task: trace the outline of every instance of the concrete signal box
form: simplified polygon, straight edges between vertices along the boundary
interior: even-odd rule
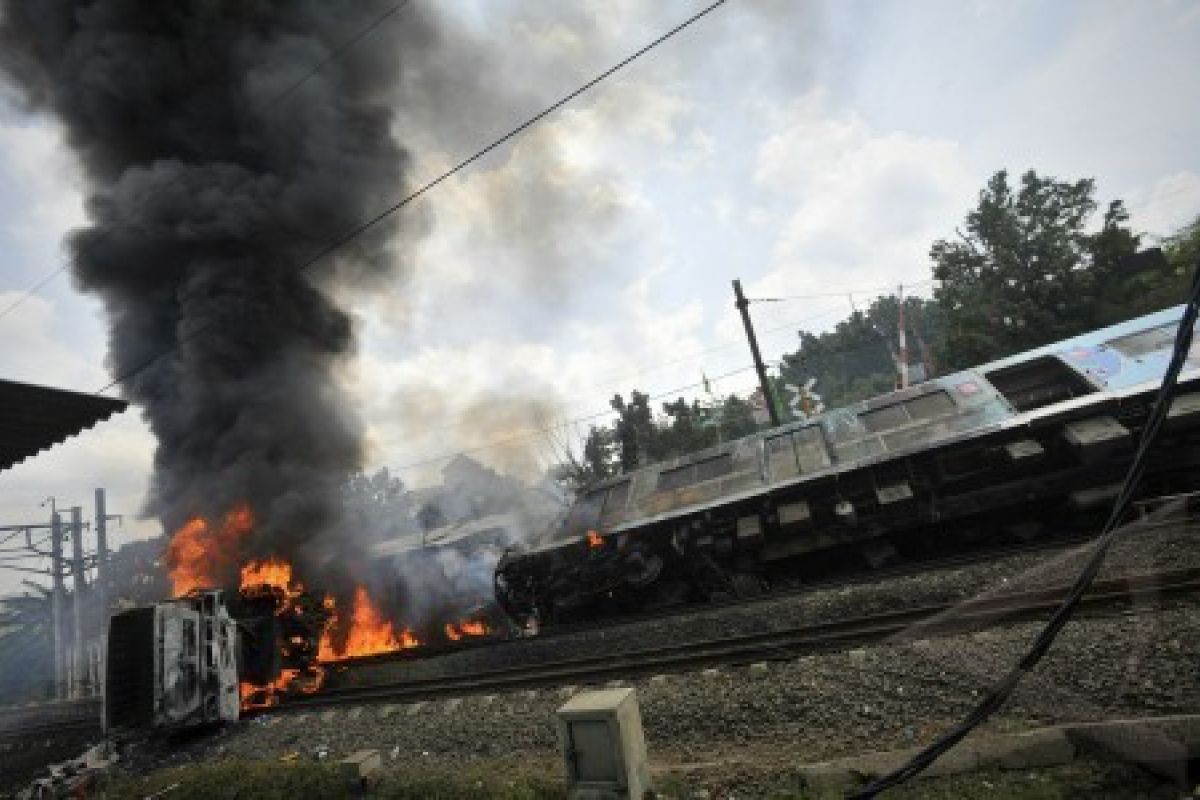
[[[573,800],[609,800],[614,798],[641,800],[651,788],[645,743],[635,691],[629,687],[579,693],[557,710],[559,738],[566,764],[570,795]]]

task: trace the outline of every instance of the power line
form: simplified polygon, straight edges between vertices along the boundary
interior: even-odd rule
[[[507,132],[470,156],[460,161],[442,173],[371,217],[355,226],[319,249],[296,267],[301,274],[459,172],[521,134],[565,105],[721,6],[727,0],[716,0],[655,39]],[[154,355],[131,370],[119,375],[95,393],[100,394],[143,371],[169,352],[211,330],[216,323],[211,321],[195,329],[164,350]]]
[[[382,24],[409,4],[412,0],[401,0],[337,47],[300,78],[270,100],[263,109],[264,111],[272,109],[319,73],[328,65],[338,59]],[[81,253],[69,259],[24,291],[17,299],[0,311],[0,320],[17,308],[60,274],[78,263],[79,257],[103,240],[117,231],[135,227],[125,223],[102,231],[91,243],[89,247],[81,247]]]
[[[292,84],[268,103],[265,110],[269,110],[291,94],[331,63],[338,59],[359,42],[375,30],[385,21],[396,14],[409,4],[412,0],[401,0],[376,18],[364,28],[338,46],[296,82]]]
[[[840,297],[848,297],[853,295],[876,294],[883,294],[891,292],[896,288],[896,284],[889,286],[876,287],[867,289],[846,290],[833,292],[799,295],[788,295],[776,297],[746,298],[752,303],[765,303]],[[932,283],[936,280],[931,278],[910,284],[904,283],[906,288],[915,288]]]

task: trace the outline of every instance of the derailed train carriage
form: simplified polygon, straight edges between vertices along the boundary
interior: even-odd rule
[[[553,533],[528,550],[507,552],[496,568],[496,601],[521,625],[567,620],[627,608],[762,591],[766,574],[813,575],[856,564],[860,567],[963,548],[971,542],[1021,539],[1097,526],[1115,497],[1171,354],[1182,306],[1059,342],[607,480],[585,489]],[[1143,482],[1143,491],[1157,494],[1194,488],[1200,472],[1200,355],[1194,350],[1182,374],[1169,416]]]

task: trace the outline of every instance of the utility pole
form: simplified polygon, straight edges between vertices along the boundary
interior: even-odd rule
[[[73,644],[71,654],[71,678],[70,697],[75,698],[84,696],[85,655],[83,609],[85,582],[83,548],[82,508],[74,505],[71,509],[72,571],[74,579],[73,614]]]
[[[52,510],[51,526],[52,626],[52,636],[55,694],[60,699],[64,699],[65,673],[65,654],[63,630],[63,606],[64,598],[63,575],[62,522],[61,517],[56,510]]]
[[[905,314],[903,288],[902,282],[898,287],[898,346],[899,354],[898,359],[899,389],[905,389],[909,387],[908,368],[908,356],[905,327]]]
[[[751,319],[748,310],[749,301],[745,297],[739,280],[735,278],[732,282],[735,296],[735,307],[740,311],[756,370],[772,427],[776,427],[781,424],[764,364],[761,357]]]
[[[109,517],[106,512],[106,496],[104,488],[95,488],[95,511],[96,549],[96,572],[94,588],[94,601],[101,614],[101,619],[106,619],[108,610],[108,565],[107,522],[117,517]]]

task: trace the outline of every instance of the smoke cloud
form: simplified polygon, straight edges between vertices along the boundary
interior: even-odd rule
[[[218,518],[239,501],[249,501],[259,520],[246,554],[303,556],[304,545],[337,528],[341,484],[362,462],[362,423],[333,378],[355,347],[352,319],[332,298],[335,291],[392,280],[402,259],[396,245],[399,222],[393,219],[307,270],[300,268],[325,246],[406,191],[409,156],[391,133],[402,51],[394,36],[368,36],[296,87],[342,43],[392,4],[383,0],[240,0],[224,2],[136,0],[3,0],[0,6],[0,69],[26,106],[55,116],[83,168],[90,226],[71,234],[75,283],[102,298],[109,318],[108,362],[126,397],[140,406],[158,442],[148,509],[170,532],[194,514]],[[415,3],[406,22],[420,18]]]

